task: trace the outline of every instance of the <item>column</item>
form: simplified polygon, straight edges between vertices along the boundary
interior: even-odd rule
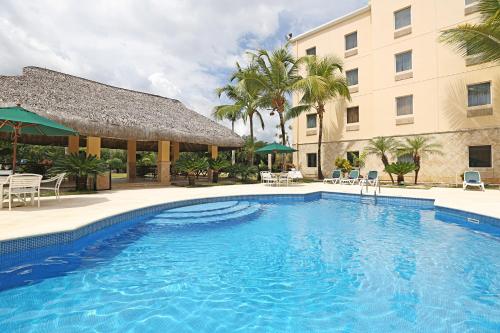
[[[158,181],[162,184],[166,185],[170,185],[170,141],[158,141],[158,155],[157,159],[158,167]]]
[[[212,159],[216,159],[218,156],[218,146],[214,145],[208,145],[208,151]],[[213,180],[213,171],[210,169],[208,169],[208,182],[212,182]]]
[[[172,142],[172,163],[175,163],[179,159],[180,151],[180,143],[178,142]]]
[[[129,181],[137,179],[136,178],[136,156],[137,144],[136,140],[128,140],[127,143],[127,176]]]
[[[93,137],[87,136],[87,144],[86,151],[87,155],[93,155],[100,159],[101,155],[101,137]],[[110,177],[109,173],[106,173],[97,175],[96,184],[96,190],[110,189]]]
[[[67,154],[78,153],[79,151],[79,136],[68,136],[68,144],[67,151],[66,149]]]
[[[268,168],[271,173],[272,171],[272,154],[268,154]]]

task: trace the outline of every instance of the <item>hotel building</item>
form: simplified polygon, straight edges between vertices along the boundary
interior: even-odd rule
[[[394,137],[399,140],[416,135],[430,136],[442,145],[443,155],[430,155],[423,158],[418,181],[454,183],[461,180],[460,175],[467,170],[478,170],[486,182],[500,183],[500,65],[496,63],[479,63],[472,55],[465,58],[457,54],[453,48],[438,41],[441,31],[459,24],[479,22],[480,16],[477,9],[477,0],[371,0],[368,5],[356,11],[315,28],[291,39],[293,50],[297,57],[308,54],[325,55],[336,55],[342,59],[352,100],[333,100],[328,103],[324,119],[322,155],[322,169],[325,177],[335,168],[334,161],[339,156],[350,159],[352,155],[363,151],[371,138],[379,136]],[[314,110],[293,120],[293,143],[298,152],[294,154],[294,164],[307,176],[316,176],[318,124]],[[379,158],[370,155],[362,171],[363,175],[370,169],[382,171],[383,166]],[[405,157],[392,156],[390,161],[396,161]],[[413,180],[413,173],[406,176],[407,181]],[[294,96],[294,104],[298,103],[298,96]],[[384,172],[383,179],[389,179]]]

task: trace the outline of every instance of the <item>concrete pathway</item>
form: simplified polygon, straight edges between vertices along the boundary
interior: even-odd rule
[[[219,186],[199,188],[186,188],[176,187],[104,191],[96,194],[63,196],[59,201],[52,197],[42,198],[41,208],[33,207],[17,207],[10,211],[6,208],[0,209],[0,241],[4,240],[68,230],[72,230],[106,217],[130,210],[173,201],[201,198],[223,196],[257,194],[282,194],[297,193],[301,194],[322,191],[360,194],[360,186],[338,185],[315,183],[310,183],[284,187],[271,187],[260,184],[244,185]],[[482,192],[448,188],[433,188],[428,190],[412,189],[382,188],[381,195],[392,196],[436,199],[435,204],[441,206],[469,211],[475,213],[500,218],[500,190],[489,190]]]

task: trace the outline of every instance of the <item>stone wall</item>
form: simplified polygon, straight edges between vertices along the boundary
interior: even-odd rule
[[[492,145],[492,168],[473,168],[481,172],[482,179],[489,183],[500,183],[500,127],[492,129],[470,130],[424,135],[433,137],[435,141],[441,144],[443,155],[428,155],[422,157],[421,168],[419,175],[419,182],[440,183],[453,184],[457,182],[461,183],[461,175],[465,170],[469,170],[468,163],[468,147],[479,145]],[[322,149],[322,167],[323,173],[326,177],[335,167],[334,162],[337,156],[347,157],[347,151],[363,151],[367,144],[368,140],[360,140],[358,141],[344,141],[324,143]],[[294,162],[306,177],[317,177],[316,168],[308,168],[306,153],[317,153],[317,144],[303,144],[298,147],[298,152],[294,154]],[[370,170],[383,170],[382,162],[376,156],[368,156],[366,164],[360,173],[365,174]],[[413,182],[413,173],[406,176],[406,182]],[[389,180],[388,175],[384,173],[380,175],[382,180]],[[396,161],[396,156],[390,156],[391,163]],[[395,138],[399,140],[405,139],[401,136]]]

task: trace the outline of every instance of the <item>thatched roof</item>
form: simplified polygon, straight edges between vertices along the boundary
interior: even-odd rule
[[[23,107],[74,129],[84,136],[94,136],[121,139],[134,139],[142,141],[153,141],[164,140],[225,147],[241,147],[244,141],[229,129],[207,118],[188,108],[178,100],[121,88],[50,70],[36,67],[24,67],[22,76],[0,76],[0,102],[4,104],[21,103]]]

